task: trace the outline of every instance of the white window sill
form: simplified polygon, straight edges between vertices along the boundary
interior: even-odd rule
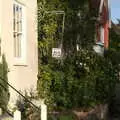
[[[18,58],[15,58],[14,60],[14,64],[12,65],[17,66],[22,66],[27,67],[28,65],[26,62],[26,60]]]
[[[19,64],[21,63],[17,64],[14,64],[14,66],[20,66],[27,67],[29,65],[25,64],[21,64],[23,63]]]

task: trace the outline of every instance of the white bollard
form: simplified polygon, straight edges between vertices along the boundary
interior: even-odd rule
[[[0,117],[2,114],[2,109],[0,107]]]
[[[45,104],[41,104],[41,120],[47,120],[47,106]]]
[[[14,120],[21,120],[21,112],[17,110],[14,112]]]

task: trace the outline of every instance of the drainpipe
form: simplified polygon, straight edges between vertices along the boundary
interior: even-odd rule
[[[104,43],[104,29],[103,25],[100,25],[99,29],[100,31],[100,42],[103,43]],[[103,11],[104,0],[102,0],[100,1],[99,12],[99,16],[100,18]]]
[[[100,2],[99,11],[99,16],[102,12],[103,4],[104,4],[104,0],[101,0]]]
[[[104,28],[102,24],[100,24],[97,29],[98,29],[99,33],[97,37],[97,40],[99,36],[99,41],[96,42],[96,45],[93,46],[93,49],[98,55],[103,56],[104,54],[104,35],[105,37],[104,32]],[[99,16],[100,21],[101,19],[100,20],[103,10],[104,0],[101,0],[100,3],[99,10],[99,14],[98,12]]]
[[[108,0],[108,6],[109,18],[109,28],[111,28],[111,4],[110,0]]]

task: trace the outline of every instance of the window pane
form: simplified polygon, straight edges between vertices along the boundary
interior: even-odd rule
[[[18,39],[18,57],[21,57],[21,34],[19,34]]]
[[[15,5],[15,19],[17,19],[17,15],[18,11],[17,13],[18,9],[18,7],[19,6]]]
[[[13,30],[15,33],[15,18],[13,21]]]
[[[14,56],[17,57],[21,57],[21,50],[22,36],[22,9],[21,5],[17,4],[14,4],[13,7],[13,28],[14,42]]]
[[[17,55],[16,50],[17,52],[17,48],[16,44],[17,36],[15,32],[14,34],[14,55],[15,57]]]
[[[19,26],[19,31],[22,32],[22,8],[20,8],[20,13]]]
[[[19,21],[17,21],[16,25],[17,29],[18,34],[19,32]]]
[[[13,6],[13,16],[15,19],[15,3]]]
[[[19,24],[19,32],[22,33],[22,21],[20,21]]]
[[[13,6],[13,29],[15,32],[15,3]]]
[[[19,57],[19,35],[17,33],[16,45],[16,57]]]
[[[19,7],[20,6],[16,5],[16,12],[18,12]]]

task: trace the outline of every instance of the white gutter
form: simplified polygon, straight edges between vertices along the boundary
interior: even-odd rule
[[[102,25],[101,25],[99,29],[100,31],[100,41],[103,45],[104,43],[104,29]],[[99,17],[100,17],[103,9],[104,1],[105,0],[100,0],[99,13]]]
[[[99,14],[103,13],[102,12],[103,4],[104,4],[104,0],[101,0],[100,3],[99,10]]]
[[[111,4],[110,0],[108,0],[108,6],[109,18],[108,17],[109,21],[109,28],[111,28]]]

